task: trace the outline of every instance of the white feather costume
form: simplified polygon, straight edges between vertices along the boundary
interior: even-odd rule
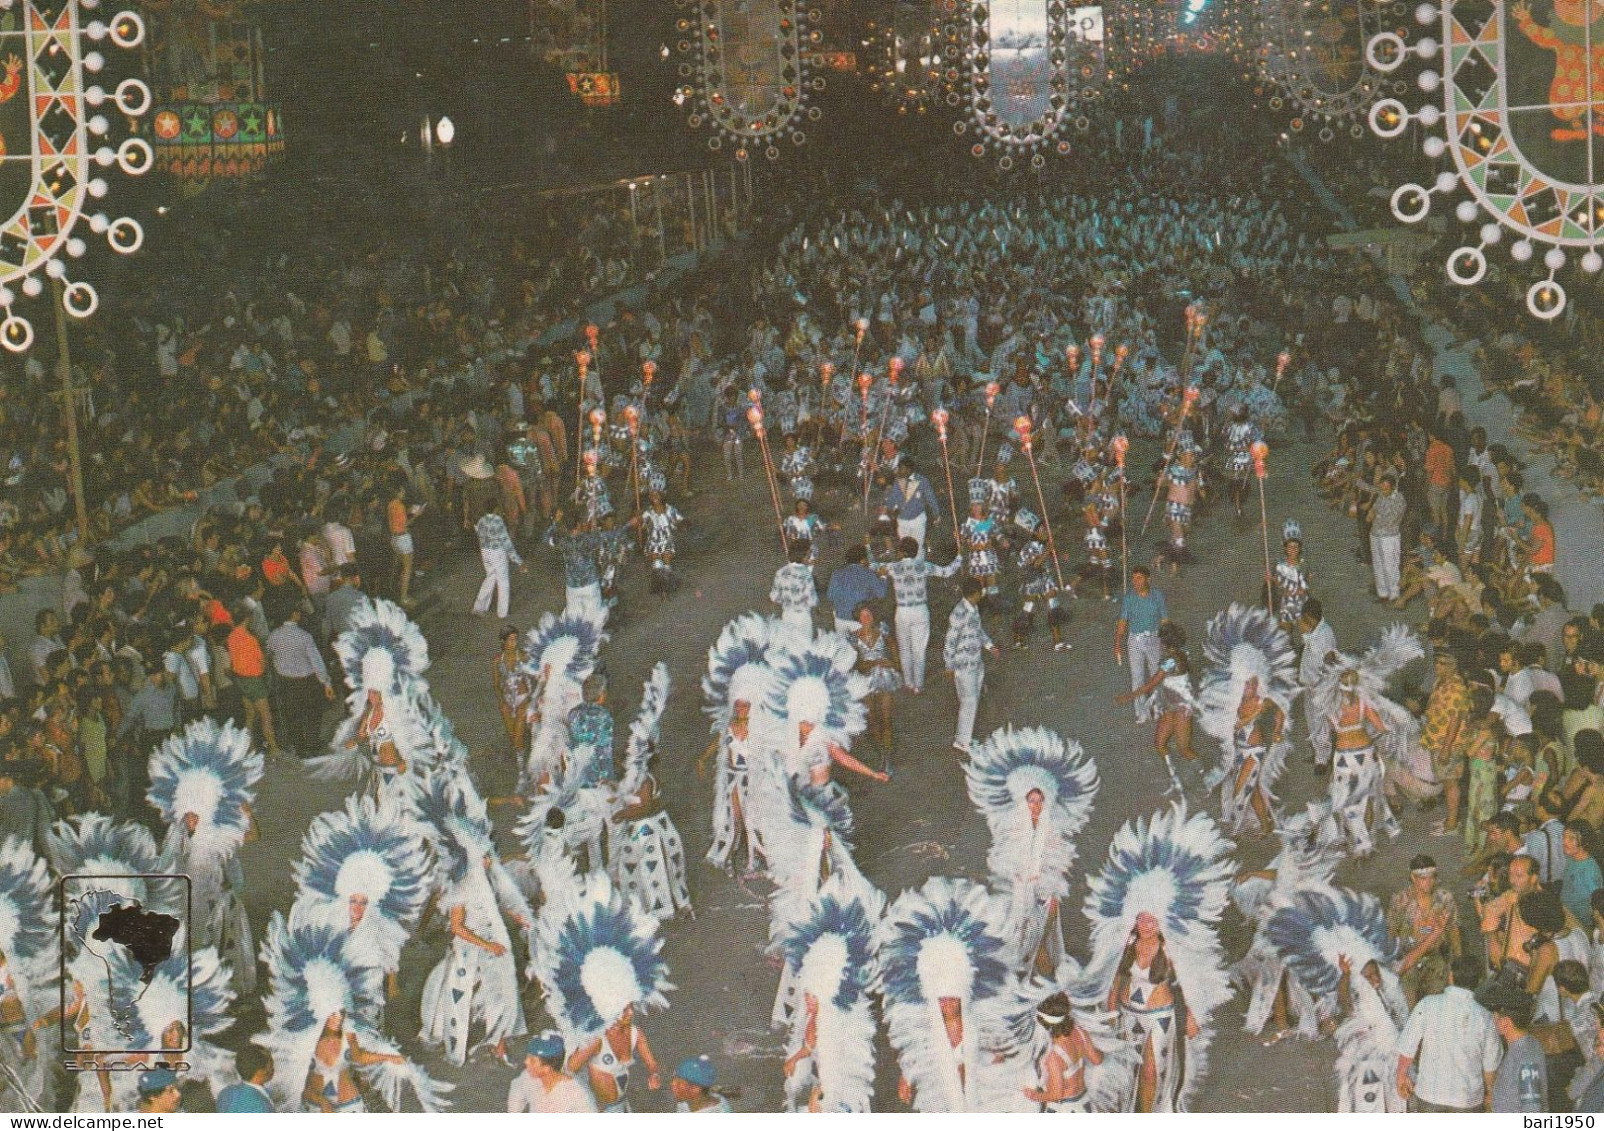
[[[1010,943],[1003,933],[1007,910],[1005,902],[974,882],[934,877],[918,890],[906,890],[892,903],[880,931],[880,956],[889,1039],[898,1053],[902,1076],[913,1086],[913,1105],[920,1112],[1034,1111],[1022,1090],[1031,1077],[1027,1051],[1014,1041],[1018,1027],[1009,1023],[1008,1010],[1019,1005],[1018,985],[1010,969]],[[942,1012],[942,1000],[953,1002],[960,1030],[955,1043]]]
[[[1017,990],[1023,1005],[1013,1013],[1030,1032],[1021,1038],[1028,1050],[1028,1061],[1036,1068],[1037,1086],[1045,1085],[1044,1060],[1049,1053],[1053,1038],[1036,1016],[1039,1005],[1055,992],[1063,992],[1070,1003],[1070,1014],[1075,1024],[1102,1056],[1101,1064],[1083,1062],[1080,1067],[1085,1079],[1085,1090],[1080,1098],[1047,1108],[1048,1112],[1105,1113],[1121,1111],[1133,1091],[1141,1060],[1136,1050],[1120,1034],[1117,1014],[1108,1010],[1102,997],[1076,997],[1085,991],[1087,982],[1081,965],[1072,958],[1066,957],[1050,980],[1034,979],[1020,983]]]
[[[751,727],[757,759],[777,758],[787,773],[822,785],[829,781],[832,762],[829,749],[832,744],[847,749],[867,725],[868,678],[856,672],[857,652],[842,635],[827,632],[800,649],[772,652],[766,660],[771,673],[761,705],[754,704]]]
[[[872,1000],[878,990],[877,933],[886,906],[882,894],[856,877],[839,875],[826,882],[813,899],[777,909],[771,949],[779,954],[793,977],[802,1005],[794,1015],[786,1046],[788,1058],[799,1058],[785,1082],[787,1110],[837,1113],[869,1111],[873,1092],[876,1027]],[[810,997],[815,1005],[810,1028],[807,1002]]]
[[[55,889],[48,867],[24,839],[12,837],[0,844],[0,1000],[15,996],[22,1020],[14,1025],[0,1021],[0,1109],[21,1112],[53,1111],[50,1064],[52,1046],[56,1047],[57,1035],[52,1029],[33,1033],[34,1055],[24,1056],[25,1037],[34,1021],[60,1006],[60,957],[55,908]]]
[[[567,766],[569,713],[582,702],[582,684],[594,672],[600,648],[607,638],[602,621],[566,614],[545,613],[525,638],[525,660],[519,668],[534,688],[530,696],[530,747],[521,773],[519,793],[533,797],[543,783],[564,776]]]
[[[194,946],[215,946],[232,971],[240,994],[251,995],[256,989],[256,948],[243,898],[245,883],[239,852],[252,828],[250,812],[263,771],[263,756],[254,748],[251,732],[231,724],[202,718],[168,739],[151,753],[148,798],[168,827],[163,853],[171,870],[190,876],[191,938]],[[193,833],[188,826],[191,816],[195,822]]]
[[[736,702],[755,709],[765,698],[770,671],[765,660],[774,646],[772,619],[750,612],[728,623],[709,652],[707,674],[703,677],[704,711],[710,716],[712,733],[717,744],[711,844],[706,857],[709,863],[727,870],[740,840],[745,839],[750,869],[762,851],[749,801],[751,731],[743,738],[730,731]]]
[[[274,1055],[275,1075],[268,1087],[280,1110],[319,1110],[304,1103],[303,1096],[319,1039],[330,1017],[343,1013],[342,1049],[338,1063],[376,1092],[390,1111],[399,1111],[404,1090],[410,1089],[425,1113],[441,1110],[449,1085],[438,1082],[410,1060],[380,1031],[377,1018],[383,999],[383,972],[377,964],[357,961],[347,946],[344,932],[302,922],[293,910],[289,920],[275,912],[263,943],[263,958],[268,970],[269,993],[265,1000],[268,1029],[252,1039]],[[369,1065],[350,1059],[343,1045],[346,1035],[354,1035],[362,1051],[385,1058]],[[360,1098],[346,1110],[366,1110]]]
[[[656,792],[658,786],[649,769],[659,741],[661,719],[671,687],[666,664],[658,662],[646,682],[642,702],[631,727],[625,755],[623,776],[617,787],[608,858],[609,872],[615,886],[639,902],[648,913],[662,920],[691,911],[685,851],[681,835]],[[636,805],[649,782],[654,798],[644,811],[626,820],[617,814]]]
[[[1133,938],[1136,918],[1146,912],[1157,920],[1170,967],[1167,983],[1197,1022],[1198,1036],[1187,1038],[1185,1020],[1176,1006],[1150,1007],[1129,989],[1119,1005],[1122,1035],[1155,1064],[1159,1085],[1154,1101],[1156,1112],[1184,1111],[1206,1071],[1208,1049],[1213,1037],[1212,1015],[1232,996],[1217,928],[1226,906],[1233,876],[1232,846],[1208,814],[1188,815],[1183,801],[1148,818],[1125,823],[1110,844],[1107,864],[1090,882],[1084,911],[1091,924],[1092,959],[1086,970],[1087,989],[1075,996],[1107,995],[1115,985]]]
[[[1419,748],[1419,725],[1410,712],[1387,696],[1388,683],[1401,668],[1425,655],[1418,638],[1400,623],[1386,628],[1379,641],[1358,658],[1342,654],[1326,666],[1309,692],[1312,712],[1325,721],[1332,734],[1334,747],[1341,744],[1336,721],[1343,708],[1345,678],[1357,696],[1359,720],[1348,727],[1351,732],[1362,730],[1367,741],[1349,750],[1333,749],[1330,803],[1352,853],[1363,857],[1373,851],[1376,831],[1395,837],[1401,830],[1387,800],[1389,775],[1407,795],[1419,797],[1432,792],[1424,783],[1434,781],[1429,754]],[[1371,709],[1387,729],[1377,735],[1365,717]]]
[[[970,798],[987,822],[993,839],[987,863],[998,890],[1009,899],[1009,930],[1016,967],[1024,971],[1037,963],[1039,950],[1047,960],[1045,973],[1056,970],[1065,953],[1058,903],[1069,890],[1069,873],[1076,856],[1074,839],[1087,823],[1099,788],[1098,770],[1077,742],[1068,742],[1045,728],[1014,729],[1002,727],[973,749],[965,770]],[[1027,796],[1038,790],[1044,795],[1040,817],[1032,821]]]
[[[1301,690],[1297,680],[1296,661],[1290,637],[1267,609],[1233,604],[1210,620],[1203,645],[1208,665],[1198,696],[1200,726],[1221,744],[1222,757],[1219,766],[1208,776],[1221,787],[1222,825],[1233,835],[1259,823],[1251,803],[1260,797],[1273,818],[1276,802],[1274,790],[1292,745],[1289,739],[1292,703]],[[1278,707],[1283,720],[1281,739],[1258,741],[1259,717],[1242,724],[1238,717],[1245,686],[1256,679],[1260,698]]]

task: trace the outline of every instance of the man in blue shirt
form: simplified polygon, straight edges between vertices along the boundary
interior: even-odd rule
[[[1125,663],[1128,655],[1132,692],[1144,686],[1158,670],[1164,654],[1157,631],[1167,619],[1167,604],[1163,593],[1151,586],[1149,570],[1145,567],[1139,566],[1132,571],[1130,590],[1124,595],[1114,643],[1114,655],[1117,663]],[[1138,723],[1149,721],[1154,707],[1152,696],[1135,699],[1135,710]]]
[[[867,552],[863,545],[851,545],[846,550],[846,564],[831,573],[826,595],[834,611],[835,631],[845,634],[855,631],[858,627],[854,614],[859,605],[871,600],[882,600],[888,592],[888,582],[866,566]]]
[[[913,537],[919,545],[918,557],[923,557],[927,527],[931,518],[940,521],[940,510],[936,496],[927,478],[919,474],[904,460],[884,499],[884,507],[896,517],[898,538]]]
[[[242,1082],[226,1086],[217,1096],[217,1109],[219,1113],[237,1114],[258,1113],[274,1113],[276,1109],[265,1087],[274,1078],[275,1068],[271,1053],[258,1046],[245,1044],[236,1055],[235,1066]]]

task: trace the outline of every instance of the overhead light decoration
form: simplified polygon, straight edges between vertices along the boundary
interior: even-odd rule
[[[965,29],[959,0],[895,0],[887,18],[867,22],[863,43],[871,92],[891,103],[900,114],[925,114],[941,102],[956,107],[962,100],[957,88],[962,81]]]
[[[1393,80],[1371,65],[1365,49],[1372,38],[1387,29],[1386,16],[1395,9],[1391,0],[1259,0],[1259,25],[1265,38],[1264,77],[1278,89],[1269,98],[1270,109],[1291,111],[1290,128],[1295,134],[1313,126],[1322,142],[1331,142],[1343,129],[1356,139],[1364,135],[1364,119],[1375,99],[1393,91]]]
[[[1049,151],[1065,155],[1072,148],[1064,133],[1075,117],[1078,104],[1077,69],[1082,47],[1072,8],[1062,0],[972,0],[969,6],[968,77],[970,115],[953,126],[960,136],[972,127],[977,137],[970,150],[977,157],[996,152],[1000,168],[1011,169],[1017,160],[1028,159],[1033,168],[1042,169]],[[1101,10],[1095,28],[1101,41]]]
[[[818,10],[806,8],[799,0],[676,0],[682,13],[677,23],[680,50],[690,58],[679,66],[682,82],[675,101],[692,107],[687,119],[692,128],[707,126],[712,132],[707,145],[717,151],[727,142],[735,146],[734,157],[744,162],[758,146],[771,161],[780,157],[779,142],[788,138],[796,147],[805,143],[804,121],[816,121],[822,113],[808,98],[824,88],[825,79],[815,72],[822,66]]]
[[[1431,65],[1416,78],[1426,100],[1414,111],[1397,98],[1378,99],[1369,112],[1371,128],[1382,138],[1397,138],[1416,122],[1428,133],[1422,146],[1427,157],[1452,161],[1429,185],[1405,183],[1391,195],[1391,211],[1403,223],[1417,223],[1430,213],[1435,198],[1468,193],[1455,207],[1455,216],[1465,226],[1477,225],[1475,242],[1456,247],[1446,259],[1446,274],[1457,284],[1473,287],[1487,275],[1489,248],[1512,236],[1508,254],[1519,265],[1537,259],[1546,273],[1526,290],[1529,313],[1545,321],[1560,316],[1567,304],[1567,291],[1557,276],[1574,260],[1586,274],[1596,275],[1604,265],[1598,247],[1604,226],[1604,178],[1597,165],[1604,152],[1596,99],[1601,82],[1595,61],[1604,38],[1595,0],[1559,0],[1536,13],[1525,4],[1478,0],[1437,0],[1418,5],[1414,16],[1426,32],[1411,45],[1399,32],[1385,31],[1369,39],[1367,61],[1379,71],[1392,74],[1413,55]]]
[[[152,169],[155,155],[148,141],[130,136],[114,147],[108,139],[113,125],[100,107],[112,108],[129,119],[147,114],[153,99],[144,81],[129,77],[109,91],[85,79],[103,69],[107,59],[85,41],[129,50],[140,45],[146,30],[138,13],[124,10],[105,20],[84,17],[100,0],[0,0],[0,60],[6,60],[0,87],[0,103],[14,102],[2,121],[26,126],[26,134],[9,125],[2,141],[10,217],[0,227],[0,345],[13,352],[25,352],[35,340],[32,323],[14,309],[20,295],[36,299],[44,291],[43,275],[59,283],[62,308],[74,318],[88,318],[99,306],[99,295],[91,283],[69,279],[68,260],[83,257],[89,245],[75,230],[84,222],[118,253],[131,254],[143,244],[143,227],[131,217],[112,218],[99,211],[86,216],[85,209],[109,193],[109,183],[95,172],[116,167],[134,177]]]

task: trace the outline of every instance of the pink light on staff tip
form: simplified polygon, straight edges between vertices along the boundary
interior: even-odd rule
[[[888,362],[889,371],[893,382],[903,369],[905,364],[902,358],[894,355]]]
[[[762,395],[760,389],[754,388],[748,391],[748,400],[754,405],[760,405]]]
[[[599,335],[599,328],[593,323],[588,323],[584,329],[585,336],[593,351],[597,346]]]
[[[1261,440],[1254,443],[1250,448],[1250,452],[1254,465],[1255,475],[1260,479],[1266,478],[1267,472],[1267,461],[1270,451],[1268,444]]]
[[[984,390],[985,398],[988,412],[992,406],[996,397],[1000,390],[1000,385],[995,381],[990,381],[985,385]]]
[[[626,405],[623,411],[624,418],[631,434],[633,435],[637,432],[639,415],[638,412],[633,405]]]
[[[1079,364],[1081,351],[1079,346],[1075,344],[1070,344],[1066,350],[1066,354],[1069,366],[1072,370],[1077,369]]]
[[[1107,340],[1101,333],[1097,333],[1090,339],[1090,343],[1094,356],[1101,355]]]
[[[644,383],[649,386],[652,382],[655,376],[657,368],[655,361],[647,360],[642,363],[642,375]]]
[[[861,317],[854,322],[857,341],[861,343],[866,334],[869,324],[867,319]]]
[[[820,363],[821,379],[828,381],[835,371],[835,367],[832,362],[826,361]]]
[[[1282,376],[1290,364],[1291,358],[1291,353],[1287,350],[1282,350],[1277,357],[1277,376]]]
[[[1111,448],[1114,454],[1117,466],[1123,470],[1129,446],[1129,439],[1123,434],[1118,434],[1111,440]]]
[[[1129,345],[1122,343],[1115,348],[1115,356],[1117,361],[1123,362],[1129,356]]]
[[[1013,423],[1013,428],[1020,438],[1021,443],[1028,451],[1031,445],[1031,422],[1028,416],[1020,415]]]
[[[576,351],[575,358],[576,362],[582,373],[587,369],[593,359],[590,351]]]
[[[1190,410],[1199,398],[1200,392],[1196,386],[1188,386],[1183,393],[1183,402],[1186,409]]]
[[[763,420],[763,411],[758,405],[754,404],[748,410],[746,415],[749,422],[754,428],[760,427]]]
[[[858,375],[857,382],[860,391],[866,399],[872,382],[872,377],[868,372],[863,372]]]
[[[588,473],[594,475],[598,464],[598,453],[594,449],[585,451],[583,458]]]
[[[937,429],[939,438],[944,442],[946,438],[949,413],[943,408],[938,408],[931,413],[930,419]]]
[[[1185,309],[1185,317],[1186,323],[1190,326],[1194,323],[1198,316],[1198,310],[1196,304],[1188,304]]]

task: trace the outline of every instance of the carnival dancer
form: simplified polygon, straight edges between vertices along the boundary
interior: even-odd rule
[[[1276,564],[1273,574],[1275,609],[1283,626],[1290,633],[1295,633],[1310,593],[1310,585],[1303,556],[1302,526],[1295,520],[1288,519],[1283,528],[1283,560]]]
[[[567,916],[542,917],[535,961],[538,977],[547,994],[547,1005],[571,1050],[568,1070],[588,1069],[590,1087],[604,1111],[628,1111],[629,1071],[638,1056],[648,1068],[651,1089],[661,1086],[657,1065],[638,1023],[638,1015],[651,1008],[667,1008],[666,993],[674,988],[668,981],[669,969],[661,953],[660,923],[612,885],[604,875],[589,883]]]
[[[486,506],[475,522],[474,528],[485,576],[472,607],[475,616],[488,615],[493,597],[495,601],[497,619],[505,620],[508,616],[511,596],[510,566],[516,565],[521,572],[527,572],[527,566],[517,550],[503,517],[493,502]]]
[[[471,1028],[476,1021],[483,1025],[483,1043],[494,1046],[525,1030],[518,973],[505,920],[510,917],[526,934],[534,930],[534,915],[500,860],[493,846],[493,829],[484,803],[465,779],[438,772],[418,783],[413,796],[418,818],[430,827],[439,867],[437,905],[447,918],[448,948],[429,976],[423,989],[420,1041],[430,1047],[442,1047],[449,1062],[461,1067],[471,1050]]]
[[[784,1070],[787,1110],[825,1113],[869,1112],[873,1093],[876,1028],[873,1003],[880,986],[877,932],[884,913],[884,896],[856,875],[836,874],[826,881],[810,900],[783,897],[776,908],[771,947],[794,974],[794,983],[802,1001],[791,1019]]]
[[[232,972],[239,993],[252,994],[256,987],[256,950],[244,901],[245,879],[239,856],[241,847],[259,836],[252,810],[263,770],[263,756],[254,748],[250,731],[203,717],[151,753],[148,798],[168,828],[163,854],[171,870],[190,877],[191,945],[216,947]]]
[[[661,920],[691,913],[685,850],[680,833],[662,803],[657,782],[649,767],[659,744],[661,719],[671,687],[666,663],[658,662],[646,682],[640,707],[631,725],[624,760],[624,771],[616,789],[608,858],[609,872],[616,888],[635,898],[646,912]]]
[[[961,553],[945,567],[939,567],[928,561],[919,542],[911,535],[899,539],[897,560],[875,567],[893,583],[897,605],[894,620],[898,652],[901,658],[903,685],[914,695],[920,694],[923,688],[930,631],[930,617],[928,603],[928,579],[932,576],[949,579],[957,572],[963,560]]]
[[[759,759],[776,760],[786,775],[844,796],[844,788],[830,778],[835,765],[882,783],[890,781],[890,774],[872,769],[848,752],[849,745],[865,728],[868,713],[864,704],[870,681],[855,672],[857,653],[850,643],[838,634],[823,634],[802,650],[782,650],[768,657],[770,673],[762,703],[752,718]]]
[[[1394,838],[1401,831],[1388,802],[1387,781],[1390,767],[1400,767],[1404,779],[1412,778],[1411,767],[1422,760],[1409,752],[1416,746],[1414,723],[1407,710],[1385,695],[1390,677],[1425,654],[1419,640],[1402,624],[1386,628],[1378,642],[1359,659],[1344,655],[1327,664],[1319,680],[1308,692],[1332,736],[1333,754],[1330,800],[1352,854],[1364,857],[1374,851],[1374,833],[1379,830]]]
[[[60,1006],[62,968],[55,910],[56,888],[46,863],[23,838],[11,837],[0,843],[0,1107],[16,1112],[46,1112],[54,1109],[49,1037],[41,1035],[50,1023],[50,1012]]]
[[[929,524],[933,521],[940,522],[942,512],[935,493],[927,477],[915,470],[909,462],[903,461],[882,503],[895,519],[898,540],[912,537],[918,545],[917,557],[924,557]]]
[[[1035,621],[1037,603],[1045,603],[1049,628],[1055,651],[1064,651],[1073,647],[1062,639],[1062,627],[1068,620],[1067,611],[1061,606],[1059,591],[1048,545],[1040,538],[1041,522],[1031,511],[1021,509],[1015,517],[1015,523],[1027,532],[1027,539],[1016,552],[1021,579],[1020,586],[1022,599],[1019,611],[1013,622],[1014,648],[1025,649]]]
[[[1008,914],[1002,900],[971,881],[934,877],[919,889],[905,890],[892,904],[881,927],[879,943],[887,1027],[900,1064],[899,1098],[920,1112],[1028,1111],[1034,1108],[1023,1092],[1032,1068],[1019,1043],[1010,1041],[1004,1008],[1017,1000],[1010,968],[1010,944],[1001,931]]]
[[[1250,419],[1248,405],[1238,404],[1231,410],[1231,421],[1225,429],[1226,467],[1230,482],[1230,491],[1234,515],[1238,518],[1242,517],[1244,501],[1252,474],[1253,465],[1251,452],[1252,446],[1263,438],[1262,429]]]
[[[1169,534],[1169,542],[1159,547],[1154,563],[1157,568],[1167,561],[1172,576],[1177,575],[1181,565],[1192,560],[1186,545],[1186,539],[1192,520],[1198,494],[1199,474],[1196,463],[1196,448],[1189,444],[1180,448],[1175,458],[1161,473],[1161,481],[1166,484],[1166,518]]]
[[[275,912],[266,932],[262,956],[268,970],[267,1029],[252,1040],[272,1053],[277,1071],[267,1086],[279,1109],[326,1113],[366,1111],[363,1084],[372,1089],[392,1112],[401,1110],[402,1092],[410,1089],[424,1112],[440,1111],[450,1086],[434,1080],[382,1033],[377,1017],[383,998],[383,974],[379,967],[359,960],[347,949],[344,933],[333,928],[302,923]]]
[[[779,619],[786,637],[784,643],[792,647],[805,647],[813,636],[813,609],[818,603],[817,583],[811,566],[812,541],[793,540],[789,543],[787,563],[776,572],[768,599],[780,608]]]
[[[660,490],[651,490],[648,508],[640,517],[645,537],[645,555],[652,569],[651,591],[666,597],[678,587],[678,580],[671,567],[676,554],[674,533],[683,522],[683,517],[677,509],[667,504]]]
[[[575,617],[546,613],[526,638],[523,673],[531,682],[529,730],[530,743],[520,778],[518,793],[529,798],[537,794],[547,783],[567,775],[569,762],[569,716],[582,703],[584,682],[595,672],[600,648],[608,638],[599,619],[588,616]]]
[[[353,960],[376,966],[385,974],[385,998],[393,999],[398,992],[398,972],[402,948],[414,934],[434,888],[429,840],[394,801],[377,802],[368,797],[349,797],[344,808],[315,816],[302,842],[302,855],[293,868],[297,887],[294,911],[299,921],[345,933]]]
[[[1245,831],[1252,819],[1261,838],[1274,830],[1275,788],[1291,745],[1286,736],[1290,707],[1300,690],[1296,677],[1295,659],[1290,639],[1267,610],[1233,604],[1210,620],[1203,646],[1209,663],[1199,694],[1199,721],[1204,730],[1222,745],[1222,761],[1210,777],[1221,786],[1222,823],[1229,833]]]
[[[1340,974],[1337,993],[1339,1006],[1345,1016],[1335,1034],[1339,1053],[1335,1066],[1339,1089],[1338,1108],[1339,1113],[1404,1113],[1408,1104],[1397,1090],[1398,1041],[1410,1011],[1393,970],[1374,957],[1361,963],[1343,953],[1338,959]]]
[[[986,481],[987,491],[986,508],[1001,538],[1018,505],[1018,485],[1007,470],[1013,454],[1011,446],[1005,442],[999,446],[992,477]]]
[[[1227,902],[1232,875],[1231,844],[1207,814],[1188,815],[1183,801],[1148,818],[1126,823],[1114,837],[1104,869],[1090,880],[1085,912],[1091,923],[1093,956],[1084,983],[1119,1014],[1121,1035],[1141,1054],[1141,1066],[1123,1109],[1144,1112],[1185,1112],[1207,1066],[1207,1052],[1213,1037],[1212,1014],[1232,996],[1216,929]]]
[[[1103,511],[1094,497],[1089,498],[1081,510],[1085,529],[1082,540],[1088,557],[1078,571],[1076,581],[1071,589],[1071,596],[1079,596],[1079,586],[1094,580],[1101,586],[1104,601],[1113,600],[1109,582],[1114,570],[1109,540],[1109,532]]]
[[[608,677],[600,671],[593,671],[581,684],[582,702],[570,711],[566,720],[568,733],[565,784],[570,781],[578,788],[590,787],[612,782],[617,775],[614,719],[607,705],[608,691]]]
[[[783,526],[787,540],[793,545],[800,543],[806,547],[808,552],[806,561],[810,568],[816,565],[820,548],[830,526],[814,513],[808,500],[796,499],[792,514],[786,517]]]
[[[969,517],[963,522],[960,533],[960,543],[964,547],[966,575],[979,583],[981,599],[996,593],[996,585],[999,567],[996,545],[998,534],[998,524],[988,511],[989,490],[984,479],[973,479],[970,483],[970,504]]]
[[[751,744],[750,723],[753,704],[762,700],[769,671],[764,661],[773,643],[770,619],[752,612],[727,623],[708,655],[708,670],[703,679],[704,711],[710,718],[713,737],[697,768],[701,774],[709,757],[716,759],[711,845],[705,859],[728,872],[737,848],[745,841],[748,875],[757,873],[757,859],[763,854],[749,800]]]
[[[1050,978],[1064,958],[1064,945],[1059,906],[1069,887],[1069,873],[1076,856],[1074,839],[1088,822],[1099,787],[1098,770],[1077,742],[1067,741],[1046,728],[1015,729],[1010,726],[999,729],[973,749],[965,770],[970,800],[987,820],[992,840],[987,863],[997,891],[1008,899],[1007,928],[1015,969]]]
[[[813,480],[816,464],[812,446],[801,442],[794,433],[787,433],[784,439],[784,446],[777,469],[786,477],[793,499],[812,501],[815,488]]]
[[[1184,791],[1172,759],[1172,749],[1188,762],[1197,759],[1192,744],[1193,719],[1199,707],[1193,689],[1184,628],[1166,620],[1160,624],[1157,634],[1163,650],[1162,659],[1148,681],[1141,686],[1115,696],[1115,702],[1122,705],[1146,697],[1151,697],[1157,717],[1154,741],[1155,750],[1163,761],[1170,781],[1166,794],[1182,795]]]
[[[1025,1090],[1026,1098],[1040,1105],[1041,1112],[1087,1113],[1118,1111],[1129,1094],[1139,1065],[1137,1055],[1116,1032],[1114,1014],[1098,1002],[1073,1000],[1067,991],[1059,988],[1035,1005],[1033,1046],[1037,1080]],[[1072,986],[1081,980],[1081,967],[1072,959],[1067,959],[1053,980],[1058,985]],[[1037,981],[1024,988],[1028,990],[1041,985]]]

